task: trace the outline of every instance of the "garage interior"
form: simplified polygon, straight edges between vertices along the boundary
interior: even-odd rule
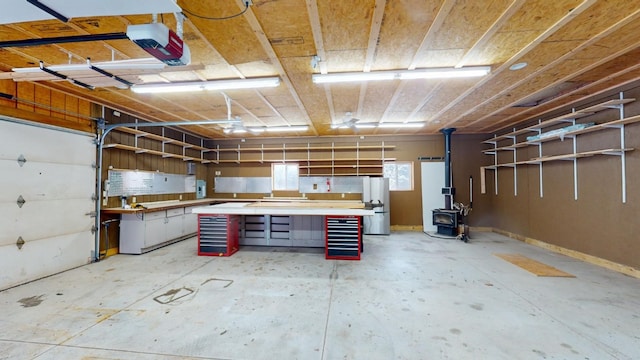
[[[640,210],[640,71],[637,60],[640,49],[640,5],[596,0],[521,0],[482,2],[447,0],[328,0],[225,1],[167,0],[111,1],[13,0],[0,17],[0,310],[0,358],[211,359],[382,359],[479,358],[632,359],[640,357],[640,313],[638,221]],[[284,203],[308,207],[356,203],[372,213],[383,207],[390,224],[389,234],[358,233],[357,258],[330,257],[324,218],[294,221],[295,209],[287,215],[291,231],[279,241],[274,226],[251,241],[246,216],[240,219],[240,245],[224,256],[204,256],[197,207],[209,215],[219,203]],[[145,243],[132,250],[125,219],[148,221],[161,212],[160,228],[142,230]],[[370,178],[389,178],[388,203],[366,202],[364,184]],[[455,224],[441,232],[438,214],[458,213],[459,206],[470,206],[468,216],[454,215]],[[280,184],[276,171],[294,169],[293,183]],[[271,227],[276,218],[265,215],[259,226]]]

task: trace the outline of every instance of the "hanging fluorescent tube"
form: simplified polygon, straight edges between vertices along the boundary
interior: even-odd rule
[[[384,123],[378,124],[377,128],[420,128],[424,126],[426,124],[423,122],[409,122],[405,123]]]
[[[328,83],[351,82],[367,81],[390,80],[423,79],[439,79],[450,78],[473,77],[486,76],[490,71],[490,66],[479,66],[475,67],[451,68],[433,68],[410,70],[397,70],[366,72],[350,72],[326,74],[312,74],[312,81],[315,83]]]
[[[263,127],[240,127],[242,128],[236,127],[234,128],[230,127],[225,129],[224,132],[226,134],[243,134],[248,132],[255,134],[265,132],[265,131],[270,132],[302,132],[308,130],[308,126],[281,126],[267,127],[261,126]]]
[[[268,127],[264,128],[267,132],[292,132],[296,131],[299,132],[306,131],[308,130],[308,126],[276,126],[272,127]]]
[[[377,126],[377,124],[373,123],[362,123],[360,124],[355,124],[355,127],[358,129],[367,129],[376,128]]]
[[[453,78],[476,77],[484,76],[490,73],[490,66],[480,66],[476,67],[456,68],[423,69],[409,70],[398,72],[399,78],[404,80],[405,79],[444,79]]]
[[[396,72],[347,72],[343,73],[321,74],[312,74],[312,81],[315,83],[327,83],[348,82],[371,81],[389,80],[393,80],[397,78]]]
[[[215,80],[196,82],[186,82],[159,84],[144,84],[132,86],[131,90],[136,93],[163,93],[184,92],[214,90],[226,90],[243,89],[260,88],[277,87],[280,83],[279,77],[269,77],[265,78],[242,79],[224,80]]]

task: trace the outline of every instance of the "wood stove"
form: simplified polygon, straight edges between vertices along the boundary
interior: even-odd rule
[[[459,211],[455,210],[443,209],[432,209],[432,215],[433,225],[437,225],[437,233],[440,234],[450,236],[458,236],[458,226],[461,220]]]

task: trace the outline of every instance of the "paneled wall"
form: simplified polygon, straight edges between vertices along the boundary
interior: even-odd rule
[[[244,139],[240,139],[216,142],[210,145],[224,147],[259,147],[263,145],[267,147],[280,147],[304,146],[308,144],[312,147],[320,144],[351,145],[358,143],[362,145],[373,144],[383,144],[396,146],[391,150],[385,150],[385,158],[393,158],[397,161],[413,161],[414,191],[394,191],[390,192],[391,214],[391,226],[422,228],[422,217],[420,163],[418,157],[423,156],[440,157],[444,156],[444,140],[443,135],[430,135],[425,136],[367,136],[363,139],[358,136],[311,138]],[[266,162],[262,164],[256,162],[236,164],[231,163],[215,164],[209,164],[207,179],[212,185],[217,171],[221,176],[238,177],[266,177],[271,176],[271,163]],[[460,169],[460,173],[471,171],[479,173],[477,163],[464,156],[454,157],[455,163],[455,169]],[[474,137],[468,145],[464,135],[458,136],[454,134],[454,152],[456,151],[455,146],[459,146],[462,152],[469,148],[480,153],[481,148]],[[309,199],[338,200],[343,199],[361,199],[361,194],[345,194],[345,198],[338,194],[305,194]],[[300,192],[275,192],[273,196],[300,196]],[[258,194],[237,194],[237,198],[255,198]],[[228,197],[232,194],[212,194],[211,196]],[[471,158],[478,162],[479,156],[475,156]],[[461,196],[466,192],[462,191]]]
[[[88,101],[53,90],[48,87],[38,84],[23,82],[15,82],[11,80],[0,80],[0,93],[13,96],[13,101],[0,96],[0,113],[5,115],[74,129],[89,132],[95,132],[95,121],[88,118],[100,116],[99,108]]]
[[[626,203],[622,203],[622,163],[619,156],[603,155],[577,159],[577,200],[574,196],[574,174],[573,161],[556,161],[543,163],[543,196],[540,195],[540,180],[539,167],[535,165],[517,166],[517,185],[514,181],[513,168],[498,168],[498,194],[494,191],[495,185],[492,171],[487,174],[487,193],[478,197],[489,207],[482,215],[493,227],[521,237],[540,241],[616,263],[640,269],[640,243],[638,239],[640,224],[637,219],[640,212],[640,123],[625,125],[626,147],[636,149],[626,153],[625,179],[627,195]],[[619,146],[621,130],[613,128],[608,130],[579,135],[577,139],[578,151],[614,148]],[[557,140],[542,144],[544,155],[571,152],[572,138],[567,138],[563,141]],[[580,122],[604,122],[620,119],[619,109],[610,109],[582,119]],[[518,150],[518,160],[538,157],[538,149],[534,146]],[[640,100],[625,105],[625,117],[640,115]],[[577,110],[610,98],[618,98],[617,90],[585,104],[576,104]],[[624,91],[625,98],[640,99],[640,89],[637,83]],[[550,114],[544,119],[568,113],[572,109],[558,109],[557,114]],[[493,164],[493,157],[484,155],[481,165]]]
[[[109,168],[154,171],[173,174],[187,174],[187,162],[181,159],[145,153],[138,153],[131,151],[112,148],[105,148],[103,152],[103,159],[102,180],[107,179]],[[177,154],[183,154],[183,147],[168,143],[164,144],[160,141],[141,136],[136,139],[135,135],[129,133],[121,132],[116,129],[110,132],[105,140],[105,144],[121,144],[151,150]],[[200,138],[175,130],[158,127],[149,127],[139,129],[150,133],[187,142],[196,145],[200,144]],[[195,193],[184,193],[182,194],[148,195],[135,196],[137,202],[148,202],[170,200],[195,200]],[[141,121],[129,115],[115,112],[109,109],[105,109],[104,116],[107,124],[130,123]],[[207,166],[195,161],[196,170],[195,175],[197,179],[204,180],[208,177]],[[116,207],[121,205],[119,197],[109,197],[107,207]],[[184,154],[198,159],[201,155],[199,150],[186,149]]]

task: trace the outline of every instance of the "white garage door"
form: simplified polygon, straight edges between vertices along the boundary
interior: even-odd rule
[[[90,214],[96,209],[92,197],[95,191],[95,172],[96,148],[93,135],[32,125],[24,122],[14,122],[0,117],[0,290],[91,262],[94,249],[94,237],[91,231],[95,220]]]

